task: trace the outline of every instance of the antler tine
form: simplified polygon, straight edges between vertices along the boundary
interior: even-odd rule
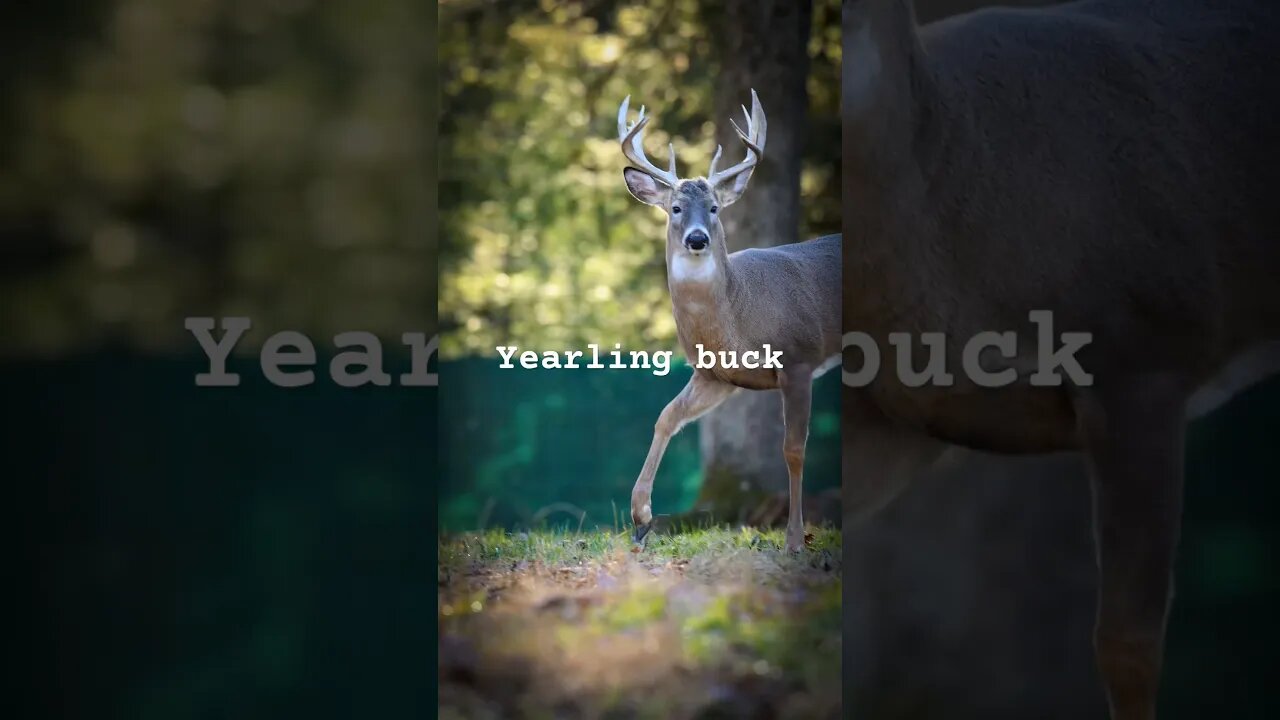
[[[669,162],[669,170],[664,171],[649,160],[643,149],[643,130],[650,118],[645,115],[645,107],[641,107],[636,122],[628,127],[626,121],[630,98],[629,94],[620,105],[618,116],[619,139],[624,156],[639,169],[663,184],[673,187],[679,182],[676,170],[676,161],[673,144],[669,146],[670,155]]]
[[[715,168],[720,155],[719,147],[712,162],[711,171],[708,176],[708,182],[714,186],[749,170],[755,166],[763,155],[767,125],[766,117],[756,92],[752,89],[752,109],[749,113],[744,105],[743,109],[747,127],[746,132],[730,117],[731,125],[747,147],[747,154],[743,161],[718,173]]]
[[[731,125],[748,149],[747,159],[750,160],[753,155],[762,155],[762,151],[754,141],[752,137],[748,132],[744,132],[733,120],[730,120]]]
[[[626,137],[628,130],[626,119],[629,106],[630,96],[628,95],[622,102],[619,108],[617,118],[617,124],[619,139],[621,140]]]
[[[722,154],[722,147],[718,144],[716,151],[711,161],[707,176],[712,178],[716,173],[716,168]]]
[[[753,107],[752,105],[753,126],[752,131],[758,145],[761,151],[766,143],[767,127],[767,119],[764,113],[763,108],[754,89],[752,91]]]

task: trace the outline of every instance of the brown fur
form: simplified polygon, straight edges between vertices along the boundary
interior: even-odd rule
[[[1094,375],[1116,376],[1158,368],[1184,375],[1189,389],[1208,382],[1227,362],[1259,342],[1280,336],[1280,297],[1273,280],[1280,265],[1280,224],[1271,189],[1280,186],[1280,163],[1261,158],[1276,115],[1276,9],[1264,2],[1141,2],[1093,1],[1033,10],[991,9],[943,21],[915,32],[906,2],[863,2],[883,64],[879,81],[845,134],[846,236],[844,326],[883,338],[893,329],[948,332],[950,358],[960,358],[960,344],[980,330],[1013,330],[1033,338],[1028,309],[1053,309],[1056,329],[1090,331],[1095,339],[1080,357]],[[1006,452],[1070,449],[1079,445],[1068,389],[1013,388],[975,393],[970,385],[905,392],[884,372],[869,393],[888,414],[966,445]],[[1032,427],[1010,431],[1010,413],[1033,419]]]
[[[746,189],[751,170],[726,178],[715,187],[705,178],[685,179],[667,187],[647,171],[627,167],[623,174],[629,190],[640,201],[662,208],[668,215],[666,254],[669,287],[679,340],[692,364],[698,360],[698,345],[711,352],[734,351],[740,363],[743,352],[761,352],[765,345],[781,353],[782,368],[696,368],[688,385],[664,410],[657,423],[649,454],[633,489],[631,506],[637,539],[643,538],[653,518],[650,503],[652,483],[669,438],[687,423],[708,412],[739,389],[782,391],[785,430],[784,449],[790,480],[790,511],[786,536],[788,549],[801,550],[804,536],[801,487],[804,451],[807,437],[812,379],[827,360],[838,356],[840,341],[839,297],[841,238],[836,235],[763,249],[748,249],[729,254],[718,212],[734,203]],[[684,242],[693,229],[704,229],[710,241],[704,251],[692,251]],[[756,128],[764,128],[765,117],[753,93],[753,117]],[[626,147],[625,117],[619,117],[619,128]],[[763,149],[763,130],[758,145]]]
[[[1101,587],[1096,642],[1114,719],[1150,720],[1154,706],[1181,498],[1182,436],[1188,397],[1232,367],[1250,367],[1259,377],[1276,366],[1233,362],[1280,339],[1280,206],[1271,195],[1280,178],[1275,119],[1279,114],[1280,7],[1265,0],[1089,0],[1033,10],[987,9],[917,29],[908,0],[846,2],[843,182],[845,213],[843,308],[845,330],[867,332],[882,344],[890,331],[946,332],[955,387],[906,388],[886,371],[868,388],[846,390],[845,512],[881,506],[907,483],[910,473],[900,467],[888,478],[869,460],[863,438],[891,428],[900,436],[1014,453],[1084,448],[1094,470]],[[1053,310],[1055,331],[1091,331],[1094,341],[1076,356],[1094,379],[1092,387],[1032,387],[1024,380],[1002,389],[976,388],[957,370],[961,344],[980,330],[1012,331],[1035,338],[1029,310]],[[1010,363],[1026,375],[1028,356]]]

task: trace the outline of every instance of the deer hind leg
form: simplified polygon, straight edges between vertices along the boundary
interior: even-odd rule
[[[842,482],[843,524],[847,538],[851,531],[869,520],[905,491],[915,480],[941,465],[944,457],[959,449],[915,430],[896,426],[858,391],[846,387],[842,399]]]
[[[714,408],[735,392],[737,388],[696,371],[681,392],[665,407],[656,423],[651,445],[643,467],[633,487],[631,499],[631,512],[634,528],[633,538],[636,543],[642,541],[650,529],[653,516],[651,505],[651,495],[654,478],[669,441],[683,426]]]
[[[1150,377],[1127,381],[1122,388],[1090,388],[1076,402],[1078,419],[1092,469],[1096,542],[1099,571],[1099,595],[1094,639],[1098,666],[1105,686],[1113,720],[1154,720],[1167,618],[1171,596],[1173,564],[1181,523],[1185,394],[1174,378]]]
[[[782,398],[782,406],[784,425],[784,438],[783,449],[789,476],[789,512],[786,533],[786,547],[789,552],[800,552],[804,547],[805,530],[802,511],[803,499],[802,487],[803,469],[811,409],[812,383],[812,369],[803,365],[794,365],[779,373],[779,382]]]

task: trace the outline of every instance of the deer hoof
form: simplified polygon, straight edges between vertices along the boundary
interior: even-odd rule
[[[652,523],[645,523],[643,524],[636,524],[633,533],[633,542],[641,545],[652,527]]]

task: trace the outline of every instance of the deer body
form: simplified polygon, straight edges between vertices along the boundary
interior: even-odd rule
[[[779,388],[778,373],[772,369],[752,369],[741,367],[744,352],[759,352],[764,345],[782,351],[784,367],[792,359],[826,359],[838,356],[841,330],[838,315],[831,310],[830,297],[824,297],[820,289],[839,288],[841,236],[831,235],[805,242],[766,248],[751,248],[697,262],[674,250],[668,250],[668,283],[680,346],[691,360],[697,360],[699,346],[718,355],[724,350],[739,358],[738,368],[725,368],[720,362],[705,371],[720,381],[743,389],[766,390]]]
[[[673,153],[670,170],[660,170],[645,157],[640,134],[648,119],[642,111],[634,126],[625,124],[629,99],[619,108],[619,134],[625,156],[636,166],[623,171],[628,188],[639,201],[662,208],[668,215],[666,254],[669,287],[680,343],[695,367],[692,379],[659,417],[646,461],[633,488],[631,506],[636,541],[644,539],[654,517],[650,503],[653,480],[669,439],[687,423],[708,412],[739,389],[781,391],[785,429],[783,452],[788,465],[790,510],[786,535],[786,547],[794,552],[803,548],[804,528],[801,511],[803,462],[809,421],[812,379],[838,359],[840,340],[839,304],[841,236],[835,235],[800,243],[729,253],[718,213],[741,196],[765,144],[766,119],[754,91],[752,112],[746,114],[747,132],[738,130],[748,148],[747,160],[717,174],[718,149],[706,178],[680,179],[675,175]],[[762,354],[766,347],[781,354],[782,369],[764,366]],[[700,354],[713,353],[717,360],[710,367],[698,367]],[[754,368],[743,361],[753,352],[757,357]],[[736,368],[725,365],[730,356],[736,359]]]
[[[1090,386],[1036,387],[1025,381],[1030,359],[1020,354],[1004,364],[1019,370],[1019,381],[1004,388],[977,388],[957,372],[954,387],[905,388],[890,372],[845,396],[845,512],[864,516],[887,502],[910,481],[911,466],[937,457],[943,442],[1008,453],[1083,449],[1093,472],[1100,587],[1094,645],[1114,719],[1154,719],[1173,560],[1180,526],[1184,427],[1188,413],[1206,409],[1190,399],[1207,384],[1234,390],[1280,367],[1280,205],[1271,194],[1280,183],[1277,143],[1280,7],[1261,0],[1086,1],[1032,10],[990,9],[917,28],[909,0],[862,0],[846,6],[843,178],[846,214],[843,307],[845,329],[866,332],[882,343],[891,331],[939,331],[948,335],[948,358],[959,357],[959,345],[979,331],[1035,332],[1026,321],[1028,309],[1052,310],[1057,329],[1092,332],[1094,340],[1076,356],[1094,380]],[[901,444],[901,453],[888,452],[890,437]]]

